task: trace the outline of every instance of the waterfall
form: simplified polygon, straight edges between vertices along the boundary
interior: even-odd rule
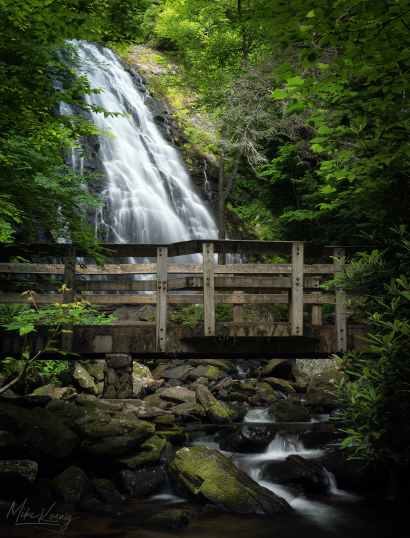
[[[101,136],[99,154],[106,177],[103,181],[101,195],[106,207],[97,208],[93,216],[96,232],[103,242],[114,243],[168,243],[198,239],[217,238],[217,226],[200,198],[195,192],[189,176],[180,161],[177,151],[165,141],[154,122],[153,115],[144,102],[145,97],[138,90],[131,77],[111,50],[98,47],[91,43],[83,42],[79,44],[79,54],[84,59],[92,59],[105,63],[104,68],[92,68],[87,70],[87,76],[93,88],[105,88],[103,93],[83,96],[87,102],[96,104],[112,112],[128,113],[129,117],[106,117],[102,114],[91,113],[92,121],[98,128],[112,133],[116,138]],[[200,262],[201,254],[185,257],[184,261]],[[129,263],[147,262],[149,260],[132,258]],[[97,229],[104,230],[101,236]],[[70,113],[65,106],[64,113]]]

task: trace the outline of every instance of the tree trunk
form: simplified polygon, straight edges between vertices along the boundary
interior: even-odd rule
[[[219,168],[219,181],[218,204],[218,239],[225,239],[225,207],[226,201],[224,195],[225,171],[225,143],[227,135],[227,123],[225,119],[222,128],[222,137],[223,145],[221,151],[220,161]],[[218,253],[218,265],[225,265],[226,261],[225,253]]]

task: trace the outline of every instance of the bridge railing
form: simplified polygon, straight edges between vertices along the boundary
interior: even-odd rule
[[[65,303],[72,302],[86,293],[88,301],[92,304],[104,305],[115,304],[156,304],[156,348],[158,352],[166,351],[167,327],[167,304],[204,304],[204,336],[210,337],[215,336],[215,304],[234,304],[233,322],[238,323],[243,322],[243,304],[288,304],[290,332],[294,336],[303,336],[303,304],[312,304],[312,324],[322,325],[322,308],[325,303],[335,303],[336,348],[340,353],[347,350],[346,315],[342,288],[333,289],[325,293],[320,291],[320,277],[326,274],[336,275],[345,269],[340,262],[345,255],[353,253],[365,247],[326,247],[310,243],[297,242],[196,240],[168,245],[106,244],[110,257],[156,257],[158,263],[128,264],[108,264],[103,268],[91,264],[86,266],[76,264],[76,259],[83,254],[71,246],[65,247],[64,264],[30,263],[0,263],[0,303],[26,303],[28,298],[15,292],[23,290],[12,279],[15,274],[61,275],[68,289],[63,293],[44,293],[36,295],[36,302],[40,304],[60,302]],[[243,263],[220,265],[213,263],[217,252],[240,254],[271,254],[291,256],[291,262],[282,264],[251,264]],[[51,256],[61,250],[61,245],[38,244],[30,246],[32,253]],[[204,263],[171,263],[169,258],[201,252]],[[305,257],[325,259],[331,256],[339,260],[326,264],[304,264]],[[72,333],[64,333],[62,347],[69,352],[72,348]],[[46,292],[55,290],[55,284],[49,281],[41,281],[41,288]],[[103,280],[78,280],[75,275],[104,276]],[[156,280],[135,280],[135,275],[154,275]],[[119,275],[129,275],[134,279],[114,280]],[[15,255],[13,248],[2,250],[8,255]],[[197,291],[193,294],[182,294],[177,291]],[[215,294],[224,291],[232,294]]]

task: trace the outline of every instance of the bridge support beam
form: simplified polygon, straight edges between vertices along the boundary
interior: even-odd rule
[[[166,352],[167,332],[167,269],[168,247],[157,247],[157,269],[156,310],[155,320],[156,322],[156,352]]]
[[[343,353],[347,352],[347,330],[346,307],[342,304],[345,299],[342,287],[336,285],[335,292],[335,319],[336,341],[336,348],[338,353]],[[345,248],[335,248],[333,256],[339,260],[345,256]],[[343,265],[334,260],[334,278],[343,271]]]
[[[76,249],[72,246],[68,246],[65,251],[64,270],[64,282],[67,288],[63,294],[63,304],[68,304],[74,302],[75,289],[74,291],[75,282]],[[62,332],[61,343],[61,350],[67,352],[72,352],[73,348],[73,341],[74,337],[73,330],[73,321],[70,321],[62,326],[63,331],[72,331],[70,332]]]
[[[215,298],[214,275],[214,243],[208,242],[203,244],[203,289],[204,311],[204,336],[215,336]]]
[[[303,336],[303,282],[304,244],[301,242],[297,242],[292,244],[292,284],[289,301],[289,318],[291,325],[291,336]]]

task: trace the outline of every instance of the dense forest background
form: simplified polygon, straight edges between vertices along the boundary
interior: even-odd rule
[[[407,222],[408,172],[408,96],[410,51],[408,18],[409,2],[387,1],[298,2],[233,0],[211,2],[207,0],[127,0],[0,1],[1,132],[0,136],[1,176],[1,241],[35,240],[39,229],[74,240],[97,257],[98,247],[93,232],[84,221],[85,208],[100,201],[77,187],[87,181],[98,181],[98,177],[80,177],[63,168],[63,155],[73,144],[81,145],[81,137],[99,134],[81,112],[90,109],[81,96],[85,93],[102,91],[89,85],[86,68],[76,54],[75,39],[98,40],[115,48],[125,56],[134,43],[146,42],[165,54],[173,66],[161,80],[168,92],[188,96],[183,108],[204,118],[201,128],[192,129],[193,139],[218,162],[220,179],[219,202],[219,222],[222,238],[225,206],[244,218],[262,240],[305,240],[328,244],[364,244],[360,233],[385,234],[393,225]],[[77,105],[79,115],[66,118],[57,114],[60,101]],[[108,115],[117,111],[100,111]]]

